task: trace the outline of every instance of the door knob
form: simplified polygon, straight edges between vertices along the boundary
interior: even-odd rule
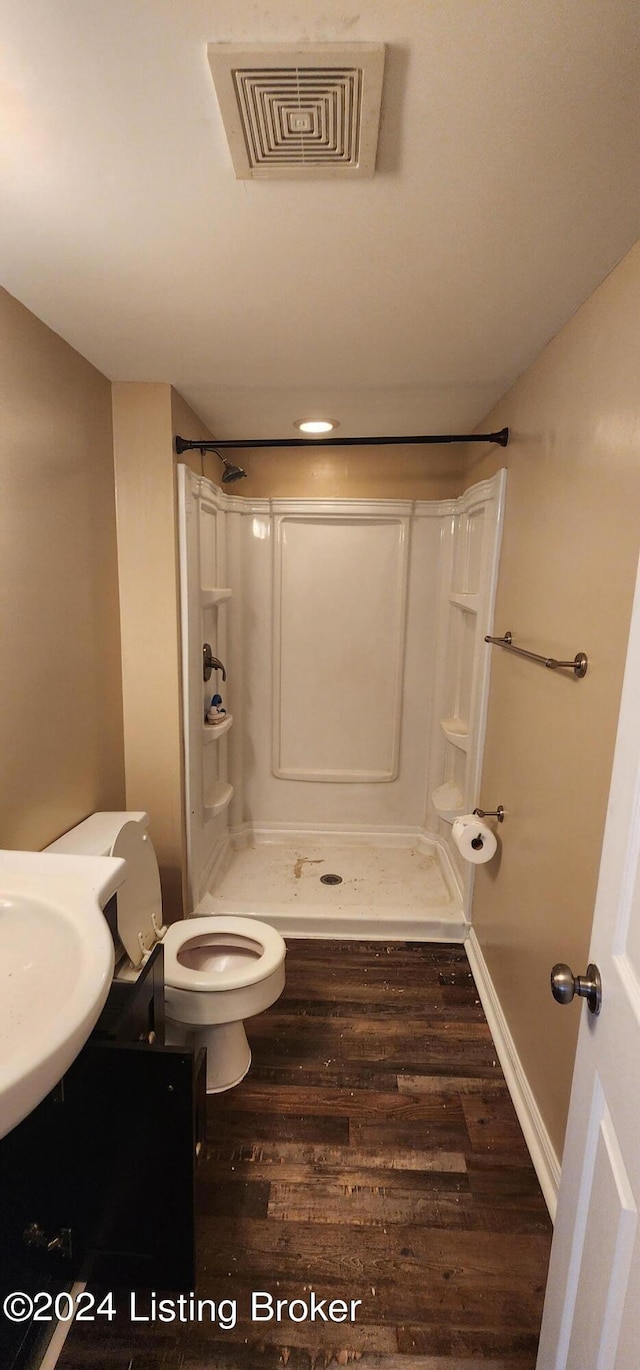
[[[584,976],[575,976],[568,965],[559,962],[552,969],[550,979],[552,994],[555,1000],[561,1004],[569,1004],[573,999],[575,994],[586,999],[589,1011],[596,1015],[600,1013],[602,996],[602,986],[600,973],[596,964],[590,963]]]

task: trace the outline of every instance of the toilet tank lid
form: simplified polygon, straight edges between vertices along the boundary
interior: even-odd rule
[[[149,826],[149,815],[145,812],[106,811],[93,814],[44,849],[50,853],[103,856],[109,856],[118,835],[125,824],[132,822],[139,823],[144,832]]]

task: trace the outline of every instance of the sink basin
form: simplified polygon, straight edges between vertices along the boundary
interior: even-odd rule
[[[4,851],[0,853],[0,1138],[18,1124],[47,1094],[62,1077],[90,1035],[107,998],[113,974],[113,942],[102,909],[124,879],[125,862],[117,859],[50,855],[43,853]]]

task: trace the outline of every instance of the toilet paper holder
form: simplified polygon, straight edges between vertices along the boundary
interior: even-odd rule
[[[495,811],[485,811],[478,807],[474,808],[473,813],[477,816],[482,819],[489,817],[496,817],[499,823],[503,823],[505,814],[504,807],[499,804]]]

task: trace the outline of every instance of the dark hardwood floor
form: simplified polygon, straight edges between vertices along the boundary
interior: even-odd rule
[[[237,1300],[238,1324],[226,1331],[213,1324],[132,1324],[125,1310],[111,1326],[74,1325],[59,1364],[61,1370],[196,1370],[324,1370],[357,1362],[360,1370],[521,1370],[534,1367],[552,1228],[461,946],[291,941],[288,948],[286,993],[271,1010],[247,1025],[254,1057],[251,1072],[239,1088],[208,1099],[208,1144],[199,1169],[199,1298]],[[308,1300],[313,1289],[317,1299],[361,1300],[354,1322],[250,1322],[251,1291],[268,1291],[275,1300]],[[150,1202],[169,1177],[149,1177]]]

